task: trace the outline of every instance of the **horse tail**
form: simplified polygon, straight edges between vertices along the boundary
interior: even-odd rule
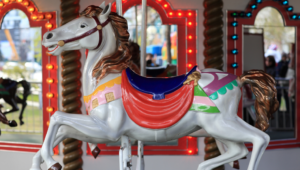
[[[31,84],[25,80],[22,80],[17,83],[20,84],[21,84],[24,90],[23,93],[23,97],[25,97],[26,95],[26,97],[31,94],[30,88],[31,90]]]
[[[244,74],[239,77],[238,78],[239,86],[241,87],[244,83],[250,84],[252,92],[253,92],[256,98],[255,102],[256,118],[255,126],[259,129],[263,131],[265,131],[269,126],[269,120],[272,116],[273,113],[278,110],[279,106],[279,102],[277,100],[277,92],[275,84],[275,81],[273,77],[261,70],[249,70],[251,71],[246,71]]]

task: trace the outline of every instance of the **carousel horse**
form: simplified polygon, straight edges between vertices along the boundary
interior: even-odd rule
[[[89,115],[69,114],[57,110],[51,117],[48,131],[41,149],[36,153],[33,159],[31,170],[41,170],[40,165],[44,160],[48,170],[57,170],[63,167],[52,158],[52,148],[64,139],[69,137],[88,142],[92,144],[114,142],[125,136],[141,141],[163,142],[180,138],[202,129],[206,133],[195,134],[195,136],[212,136],[227,146],[227,151],[218,157],[199,163],[198,170],[210,170],[223,164],[243,158],[248,152],[243,142],[253,142],[253,148],[248,170],[256,170],[261,157],[270,140],[269,136],[264,132],[268,127],[268,120],[278,107],[276,96],[275,82],[273,78],[262,71],[255,70],[249,71],[240,76],[234,75],[214,69],[206,69],[199,71],[196,66],[188,74],[170,78],[145,78],[138,75],[129,69],[130,54],[127,45],[129,37],[126,19],[111,11],[111,4],[105,6],[103,2],[100,7],[89,6],[82,12],[80,17],[62,26],[44,34],[42,43],[52,55],[58,55],[63,51],[85,48],[90,50],[83,69],[83,87],[84,101]],[[241,97],[240,87],[245,83],[249,83],[256,97],[256,104],[257,116],[256,127],[251,126],[237,116],[238,105]],[[122,170],[130,168],[119,165]]]
[[[13,113],[11,112],[19,111],[19,106],[18,108],[17,104],[22,104],[22,107],[19,116],[20,125],[23,125],[24,123],[23,118],[23,114],[25,109],[27,105],[27,98],[29,94],[30,96],[30,83],[25,80],[18,81],[12,80],[8,78],[4,79],[1,78],[1,81],[0,98],[3,98],[6,103],[12,106],[12,109],[2,113],[4,114]],[[18,84],[21,84],[23,88],[24,92],[23,93],[23,97],[22,99],[16,94],[17,90]]]
[[[1,108],[4,106],[0,104],[0,122],[2,122],[2,123],[10,126],[11,127],[16,127],[17,125],[17,124],[15,120],[9,121],[11,120],[7,120],[6,116],[2,113]],[[0,136],[1,134],[1,128],[0,130]]]

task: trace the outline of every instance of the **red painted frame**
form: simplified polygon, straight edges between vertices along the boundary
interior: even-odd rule
[[[173,10],[170,3],[165,0],[147,0],[147,6],[149,6],[156,10],[159,14],[162,20],[162,24],[177,25],[178,27],[178,75],[184,74],[197,64],[196,60],[197,52],[197,21],[197,10]],[[183,137],[178,140],[178,146],[144,146],[144,154],[147,155],[194,155],[198,153],[198,145],[197,138],[193,137]],[[106,144],[98,144],[98,146],[101,150],[100,154],[105,155],[118,155],[120,147],[118,146],[106,146]],[[122,0],[123,13],[133,6],[140,5],[142,0]],[[132,146],[132,154],[135,155],[137,154],[137,146]],[[112,6],[112,11],[116,11],[116,3],[114,2]],[[87,148],[87,154],[91,155],[91,152],[89,146]]]
[[[263,1],[261,4],[257,4],[257,9],[253,10],[252,13],[252,17],[248,18],[236,18],[238,25],[236,28],[236,33],[233,26],[231,26],[231,22],[236,21],[231,15],[232,12],[242,12],[244,11],[227,11],[227,72],[232,73],[238,75],[238,76],[242,74],[243,67],[242,64],[243,44],[242,46],[243,40],[243,25],[254,25],[255,18],[260,10],[266,7],[272,7],[278,10],[281,14],[283,18],[285,26],[295,26],[296,30],[296,35],[300,35],[300,21],[291,19],[292,12],[286,11],[287,5],[280,5],[281,1],[275,2],[277,1]],[[296,125],[295,129],[296,129],[295,139],[281,140],[275,140],[270,142],[267,149],[272,149],[289,148],[300,147],[300,109],[296,109]],[[300,43],[296,43],[296,48],[299,49],[295,51],[296,67],[295,65],[296,71],[296,91],[297,89],[296,102],[297,102],[296,106],[299,105],[299,100],[300,95],[299,90],[300,90],[300,86],[297,86],[299,82],[300,78],[300,60],[297,59],[297,56],[300,56]],[[231,52],[232,49],[234,49],[234,43],[236,43],[236,48],[240,51],[235,57]],[[238,116],[242,117],[242,100],[240,101],[238,112]],[[251,12],[250,6],[257,1],[250,1],[245,11],[246,12]],[[231,65],[233,62],[237,62],[240,66],[236,69],[232,68]],[[239,35],[238,40],[232,40],[231,37],[233,34]],[[300,42],[300,36],[296,36],[296,42]],[[252,145],[247,144],[247,146],[251,151]],[[236,56],[236,61],[234,60]]]
[[[57,80],[58,75],[57,72],[57,56],[47,56],[47,49],[42,45],[42,85],[43,107],[43,138],[44,140],[48,127],[49,119],[51,114],[58,109],[58,102],[57,97],[58,93]],[[30,27],[41,27],[41,37],[45,33],[57,27],[56,20],[56,16],[57,16],[56,12],[39,12],[38,9],[32,1],[27,1],[17,0],[19,1],[12,0],[7,3],[1,2],[0,5],[0,24],[2,24],[2,20],[9,11],[16,9],[23,11],[27,16],[29,21]],[[31,152],[37,152],[41,148],[41,144],[20,143],[14,142],[0,142],[0,150],[20,151]],[[44,19],[32,19],[31,15],[36,15],[36,16],[44,14]],[[54,97],[50,98],[46,98],[46,93],[50,92],[54,94]],[[46,79],[50,78],[54,79],[54,83],[47,84]],[[51,64],[55,67],[49,70],[45,68],[47,64]],[[54,109],[51,113],[46,110],[47,106],[50,106]],[[52,23],[52,28],[50,29],[46,28],[46,23]],[[45,18],[46,14],[51,14],[53,18],[47,19]],[[33,12],[28,11],[29,7],[34,9]],[[58,148],[54,149],[55,153],[58,153]]]

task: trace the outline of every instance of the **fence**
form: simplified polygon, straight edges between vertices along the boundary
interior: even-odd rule
[[[42,102],[42,98],[41,83],[39,82],[30,82],[31,86],[31,95],[28,96],[27,101],[27,105],[24,111],[23,116],[23,121],[26,123],[21,126],[20,127],[19,116],[22,106],[21,104],[18,104],[19,109],[20,110],[15,112],[9,113],[6,115],[9,120],[15,120],[18,122],[18,126],[13,128],[3,124],[0,125],[0,128],[2,132],[16,133],[27,134],[31,133],[36,134],[42,134],[43,130],[43,121]],[[11,109],[11,106],[6,103],[3,99],[0,99],[0,103],[5,107],[2,110],[3,112]],[[23,95],[23,89],[24,88],[20,87],[17,90],[17,94],[21,99]]]

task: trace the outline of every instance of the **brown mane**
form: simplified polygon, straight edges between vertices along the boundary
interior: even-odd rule
[[[128,46],[129,34],[127,30],[128,29],[127,20],[123,17],[114,12],[111,12],[108,17],[111,19],[111,23],[115,33],[116,37],[117,47],[118,47],[116,52],[110,56],[106,56],[99,60],[98,62],[93,69],[92,76],[96,78],[97,82],[106,76],[107,74],[112,73],[119,73],[123,70],[129,66],[131,57],[130,50],[129,52]],[[93,16],[99,16],[103,10],[103,9],[97,6],[90,5],[92,6],[88,6],[84,11],[80,13],[80,16],[83,16],[91,18]]]

